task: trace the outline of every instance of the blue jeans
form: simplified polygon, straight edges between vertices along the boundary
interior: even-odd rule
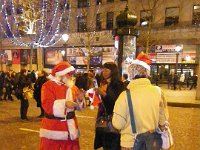
[[[162,142],[161,135],[155,132],[153,133],[147,132],[145,133],[144,133],[137,135],[136,140],[134,144],[134,146],[133,150],[160,150],[162,145]]]

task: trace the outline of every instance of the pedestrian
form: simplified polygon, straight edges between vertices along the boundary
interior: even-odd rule
[[[111,62],[108,62],[104,64],[102,70],[102,78],[100,83],[100,87],[95,89],[96,94],[97,94],[101,97],[102,103],[99,103],[98,113],[97,115],[97,119],[106,115],[112,115],[115,102],[119,95],[124,89],[123,83],[120,78],[120,76],[118,72],[118,69],[115,63]],[[101,128],[96,128],[95,132],[94,149],[99,149],[97,148],[103,147],[104,150],[120,150],[120,134],[118,133],[107,132],[104,130],[99,129]]]
[[[161,77],[159,73],[158,72],[155,76],[155,83],[157,87],[159,84],[159,80]]]
[[[27,87],[31,86],[31,80],[28,80],[26,73],[26,69],[21,69],[19,78],[18,83],[17,89],[18,93],[18,96],[17,96],[20,101],[20,116],[22,120],[22,121],[26,121],[28,120],[27,116],[28,106],[29,108],[29,103],[28,99],[24,96],[23,91],[24,88]]]
[[[49,75],[49,80],[42,85],[42,92],[41,96],[42,106],[44,110],[44,117],[42,120],[40,130],[40,150],[80,150],[79,143],[79,133],[77,121],[75,114],[75,110],[79,110],[83,107],[84,101],[84,92],[78,89],[74,84],[74,79],[73,77],[75,69],[67,62],[61,62],[55,66],[52,70],[50,77]]]
[[[36,75],[34,70],[32,70],[30,74],[31,82],[34,83],[36,82]]]
[[[167,81],[168,79],[168,89],[171,89],[172,83],[172,78],[173,80],[171,72],[168,76]]]
[[[5,73],[2,71],[1,70],[0,77],[0,100],[2,100],[3,92],[4,85]]]
[[[179,90],[182,90],[180,89],[184,87],[185,78],[185,74],[181,74],[179,81]]]
[[[192,83],[190,89],[191,90],[193,89],[191,88],[196,88],[197,84],[198,76],[197,75],[193,75],[192,78]]]
[[[6,90],[4,94],[4,99],[5,101],[8,97],[8,100],[13,101],[13,99],[11,95],[12,88],[11,77],[9,72],[6,72],[5,78],[4,81],[4,86]]]
[[[161,93],[161,89],[157,86],[152,85],[148,78],[150,71],[150,66],[147,64],[149,61],[146,55],[142,54],[144,58],[139,60],[135,60],[128,68],[130,75],[133,80],[131,80],[127,88],[130,92],[131,97],[128,105],[127,95],[127,91],[122,92],[118,98],[115,104],[114,109],[113,119],[112,120],[113,126],[121,132],[121,150],[160,150],[162,145],[161,135],[156,132],[156,130],[159,126],[159,125],[163,127],[165,124],[166,118],[164,114],[164,110],[166,109],[166,104],[162,98]],[[129,109],[129,105],[133,106],[133,114],[130,114]],[[135,130],[137,131],[132,131],[132,123],[135,122]],[[134,121],[129,117],[134,114]],[[165,114],[168,116],[168,113]]]
[[[130,81],[128,79],[128,74],[124,73],[122,76],[122,81],[124,85],[124,88],[128,88],[127,87]]]
[[[41,89],[43,84],[48,80],[47,78],[47,74],[44,70],[39,72],[38,73],[38,78],[35,83],[34,86],[34,93],[33,91],[34,99],[35,99],[37,103],[37,107],[40,107],[41,112],[39,116],[37,117],[43,117],[44,115],[44,111],[41,104]]]
[[[173,85],[175,91],[177,89],[178,77],[177,73],[175,73],[173,77]]]

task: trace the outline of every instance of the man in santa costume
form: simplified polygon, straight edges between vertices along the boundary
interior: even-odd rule
[[[42,86],[42,95],[41,93],[42,106],[45,112],[45,116],[42,120],[40,130],[40,150],[79,150],[79,132],[77,122],[74,111],[83,107],[84,92],[80,90],[74,85],[73,81],[74,67],[67,62],[61,62],[54,67],[48,81]]]

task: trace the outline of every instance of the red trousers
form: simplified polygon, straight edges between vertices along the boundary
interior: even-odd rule
[[[80,150],[79,144],[79,140],[78,139],[76,140],[70,141],[72,140],[53,140],[44,138],[40,138],[40,148],[38,149],[43,150]]]

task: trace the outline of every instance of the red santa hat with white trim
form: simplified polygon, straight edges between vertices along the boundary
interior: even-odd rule
[[[130,74],[130,79],[136,78],[134,77],[137,75],[144,75],[149,74],[150,70],[150,65],[148,65],[152,62],[151,61],[148,57],[147,54],[146,54],[143,52],[141,52],[137,57],[135,60],[133,60],[128,68],[129,76]]]
[[[68,74],[74,74],[75,68],[69,63],[65,61],[59,63],[55,66],[54,66],[53,70],[52,68],[51,76],[55,77],[58,76],[62,76]]]

